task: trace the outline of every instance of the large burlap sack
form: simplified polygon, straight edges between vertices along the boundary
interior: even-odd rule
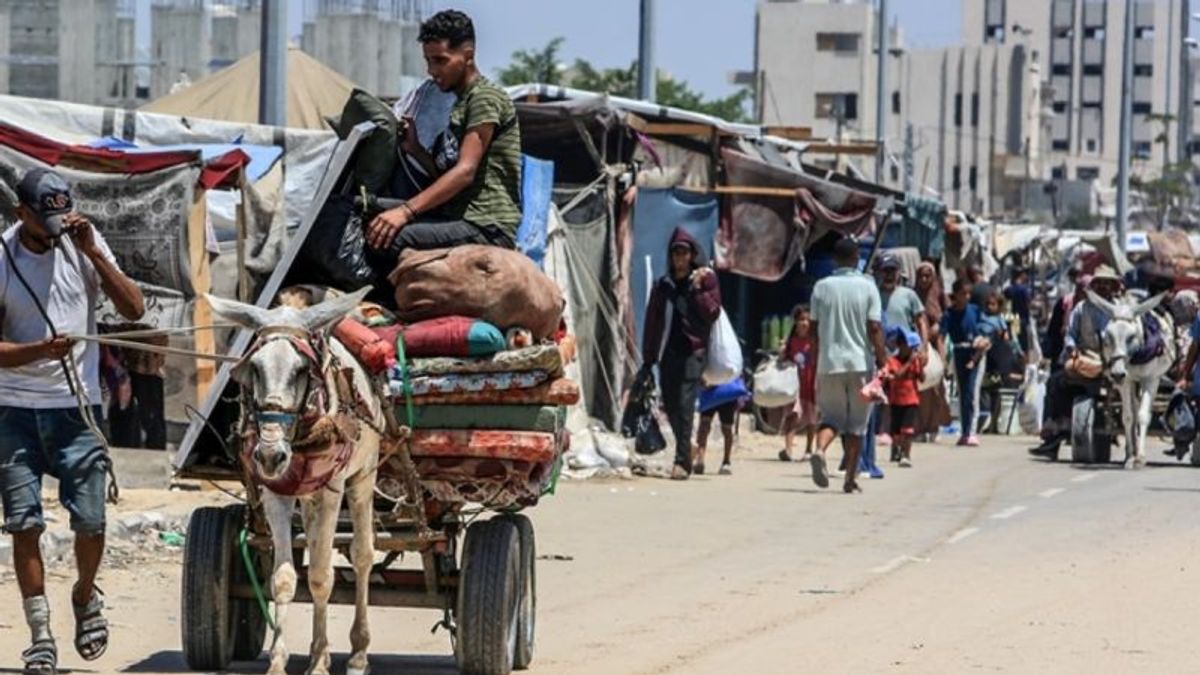
[[[521,253],[492,246],[466,245],[453,248],[425,251],[407,250],[402,253],[398,265],[388,278],[396,289],[397,316],[403,321],[411,322],[452,315],[482,319],[504,330],[514,327],[527,328],[538,341],[552,336],[559,327],[564,302],[561,291],[554,282]]]

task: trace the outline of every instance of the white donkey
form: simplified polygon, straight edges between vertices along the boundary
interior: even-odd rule
[[[1132,358],[1147,350],[1145,324],[1148,314],[1162,302],[1166,294],[1161,294],[1136,305],[1125,302],[1111,302],[1090,291],[1087,298],[1111,318],[1102,335],[1103,359],[1107,367],[1107,375],[1120,390],[1123,423],[1126,440],[1125,468],[1139,468],[1146,463],[1146,438],[1151,419],[1152,404],[1163,376],[1167,374],[1177,358],[1174,336],[1174,321],[1168,316],[1154,313],[1160,327],[1161,346],[1149,354],[1144,354],[1139,363],[1133,363]]]
[[[283,634],[288,608],[298,586],[292,553],[292,516],[299,501],[308,548],[308,586],[312,595],[313,619],[309,675],[329,674],[331,651],[327,634],[327,608],[333,585],[333,540],[344,493],[347,499],[353,522],[352,562],[356,575],[355,616],[350,635],[352,650],[347,672],[364,675],[369,669],[368,583],[374,555],[373,494],[385,420],[382,407],[367,373],[345,346],[325,332],[358,305],[368,289],[300,309],[284,306],[268,310],[225,299],[208,296],[216,315],[255,331],[256,341],[234,374],[243,387],[243,423],[247,441],[242,455],[256,483],[262,487],[263,509],[271,531],[274,559],[272,586],[275,615],[269,674],[284,675],[288,656]],[[358,401],[346,401],[346,384],[350,387]]]

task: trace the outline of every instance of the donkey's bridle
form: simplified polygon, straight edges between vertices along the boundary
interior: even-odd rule
[[[328,400],[323,362],[324,344],[319,337],[301,329],[286,327],[267,327],[258,331],[254,342],[237,367],[244,367],[255,354],[267,345],[285,339],[308,363],[305,391],[296,407],[288,408],[271,405],[260,405],[252,396],[245,396],[244,406],[252,412],[255,427],[273,423],[282,425],[289,430],[288,441],[294,443],[298,436],[303,439],[301,431],[306,430],[317,420],[327,414],[326,405]]]

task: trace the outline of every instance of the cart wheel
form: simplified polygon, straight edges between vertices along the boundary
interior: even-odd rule
[[[252,661],[257,659],[263,651],[267,630],[267,619],[256,600],[241,598],[230,598],[233,636],[234,641],[232,657],[234,661]],[[240,514],[234,530],[232,571],[234,584],[250,585],[250,578],[242,558],[238,538],[240,528],[244,522]],[[260,583],[265,584],[269,583],[271,566],[270,561],[262,551],[251,548],[249,553]],[[240,504],[233,508],[245,509]],[[264,593],[268,593],[269,586],[264,588]]]
[[[182,650],[188,666],[195,671],[223,670],[233,658],[236,622],[230,593],[237,553],[236,539],[238,530],[244,521],[242,504],[228,507],[202,507],[194,511],[189,522],[183,560],[181,599]]]
[[[502,517],[516,526],[519,534],[520,546],[519,583],[520,593],[517,624],[517,638],[513,663],[513,669],[518,670],[528,669],[533,660],[536,616],[536,547],[534,530],[531,520],[523,514],[509,514]]]
[[[518,528],[505,518],[473,523],[467,530],[463,551],[457,603],[458,627],[456,656],[461,675],[508,675],[512,670],[518,635],[517,625],[520,582],[520,537]]]
[[[1102,464],[1110,462],[1112,439],[1106,428],[1104,414],[1102,410],[1091,397],[1081,397],[1075,401],[1072,413],[1072,459],[1073,463],[1092,464]]]

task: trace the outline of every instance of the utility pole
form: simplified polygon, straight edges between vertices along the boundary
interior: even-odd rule
[[[887,23],[887,0],[878,0],[879,4],[877,21],[878,43],[876,97],[876,146],[875,181],[878,185],[883,183],[885,144],[886,103],[890,97],[886,95],[887,87],[886,71],[888,53],[889,31]]]
[[[1171,83],[1173,58],[1176,50],[1181,48],[1182,40],[1174,37],[1175,13],[1175,0],[1167,0],[1168,8],[1168,20],[1167,39],[1168,49],[1166,62],[1165,85],[1166,89],[1165,98],[1164,113],[1168,121],[1164,122],[1163,143],[1163,163],[1164,175],[1171,162],[1169,149],[1170,147],[1170,122],[1172,102],[1172,88]]]
[[[904,181],[903,185],[905,193],[911,193],[913,190],[913,179],[915,158],[914,137],[914,130],[911,122],[906,124],[905,131],[904,166]]]
[[[1126,251],[1126,232],[1128,223],[1129,179],[1131,159],[1133,66],[1134,12],[1135,8],[1133,0],[1126,0],[1125,5],[1123,52],[1123,62],[1120,119],[1119,166],[1117,193],[1116,234],[1120,251]]]
[[[287,0],[262,0],[259,103],[258,120],[260,124],[275,126],[286,126],[287,72],[287,37],[286,8]]]
[[[1192,75],[1190,58],[1192,45],[1190,26],[1192,20],[1190,0],[1180,0],[1181,25],[1178,56],[1180,64],[1178,91],[1179,97],[1177,119],[1177,162],[1182,163],[1191,161],[1190,151],[1192,124]]]
[[[656,99],[656,72],[654,54],[654,8],[655,0],[640,0],[640,19],[638,69],[638,98],[653,103]]]

